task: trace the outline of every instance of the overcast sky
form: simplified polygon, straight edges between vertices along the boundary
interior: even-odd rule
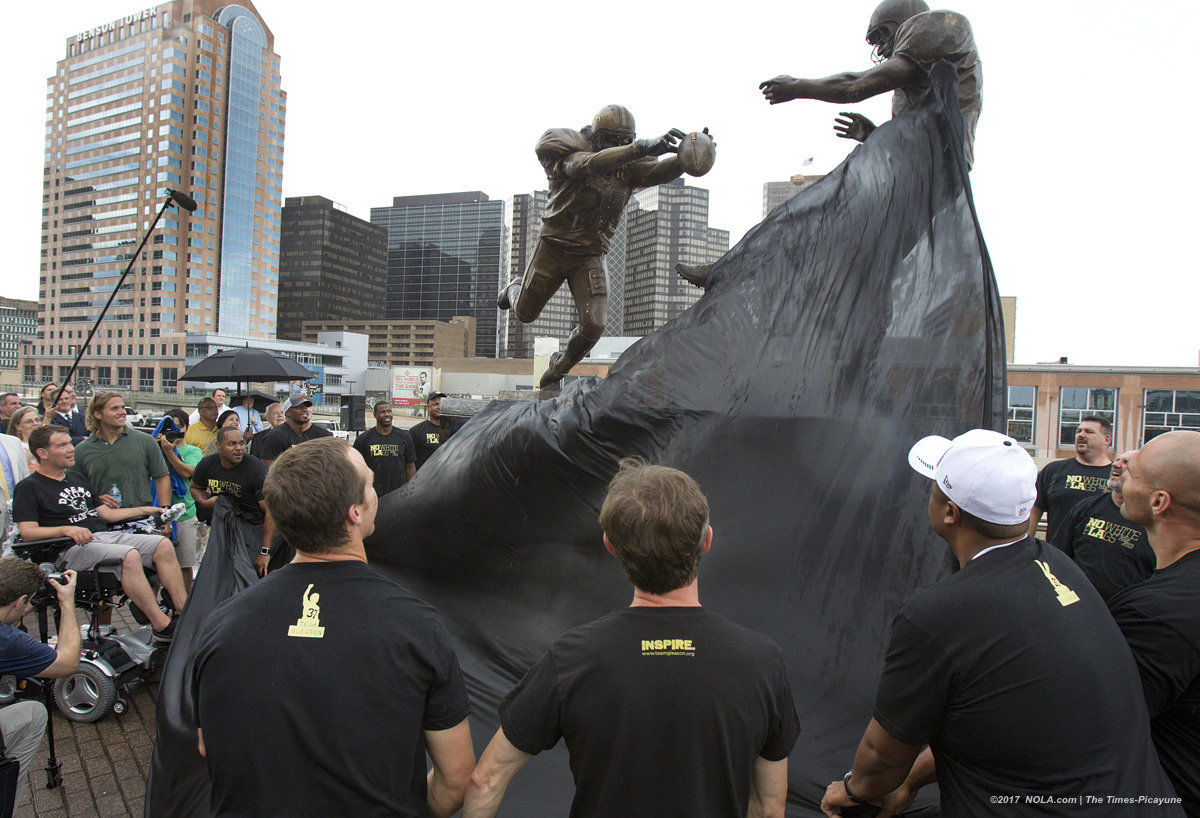
[[[273,32],[288,100],[283,195],[326,195],[362,218],[395,196],[476,189],[501,200],[546,186],[531,147],[547,126],[580,127],[604,104],[617,101],[634,111],[641,135],[710,126],[720,143],[716,167],[696,184],[711,190],[711,226],[730,229],[734,243],[760,219],[762,182],[833,169],[855,144],[832,136],[832,119],[843,106],[803,101],[769,107],[755,86],[778,73],[814,77],[871,66],[864,36],[872,1],[669,3],[652,15],[633,3],[492,2],[424,3],[366,0],[261,0],[256,5]],[[1198,122],[1194,68],[1200,4],[1190,0],[1142,4],[1054,0],[1025,4],[962,0],[948,5],[970,17],[984,66],[984,99],[971,182],[1002,294],[1018,297],[1016,357],[1022,364],[1068,357],[1072,363],[1196,366],[1200,352],[1196,242],[1200,169],[1195,147]],[[150,6],[124,0],[56,0],[6,7],[11,38],[0,55],[8,122],[1,136],[7,167],[0,236],[9,258],[0,295],[36,298],[46,80],[63,57],[68,36]],[[879,122],[889,115],[885,97],[852,107]]]

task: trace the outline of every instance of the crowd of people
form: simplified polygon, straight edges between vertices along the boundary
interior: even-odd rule
[[[373,532],[379,478],[362,455],[334,440],[298,445],[281,456],[264,479],[264,503],[298,554],[295,561],[226,603],[203,625],[193,679],[199,744],[208,761],[214,814],[239,814],[265,802],[284,810],[367,811],[378,806],[392,814],[495,816],[510,784],[532,756],[565,742],[576,789],[571,815],[784,815],[788,788],[787,759],[801,731],[781,650],[772,640],[727,621],[700,605],[698,565],[715,541],[707,503],[694,479],[668,467],[623,460],[602,504],[603,548],[619,560],[633,588],[631,605],[560,636],[497,706],[499,728],[476,761],[468,727],[470,706],[452,642],[434,610],[370,569],[363,540]],[[1016,440],[976,429],[955,439],[929,437],[912,446],[909,463],[930,482],[928,518],[959,566],[951,576],[911,594],[896,614],[869,725],[846,774],[829,785],[820,808],[831,816],[871,803],[885,816],[904,813],[924,786],[937,782],[945,815],[1024,814],[1200,815],[1200,710],[1200,433],[1177,431],[1108,463],[1105,484],[1065,508],[1050,500],[1070,463],[1052,463],[1040,473]],[[1053,526],[1063,513],[1078,536],[1050,544],[1031,535],[1031,513],[1041,500]],[[376,672],[331,678],[319,671],[335,654],[370,657]],[[378,751],[341,777],[316,774],[355,752],[364,736]],[[1077,452],[1088,457],[1107,433],[1094,417],[1080,424]],[[1157,567],[1141,578],[1143,556],[1123,529],[1142,531]],[[1117,508],[1121,523],[1090,516],[1104,502]],[[255,738],[264,733],[290,751],[283,760]],[[1133,579],[1108,597],[1098,586],[1124,575]],[[351,620],[366,613],[381,631],[356,628]],[[224,696],[231,684],[248,696]],[[314,472],[332,477],[313,487]],[[273,761],[272,776],[254,774]],[[353,704],[377,702],[368,714]]]
[[[0,531],[15,526],[22,541],[62,540],[58,567],[67,571],[69,586],[58,595],[63,618],[59,631],[75,634],[58,642],[57,656],[74,656],[74,663],[39,663],[48,649],[11,625],[19,625],[38,583],[31,584],[30,564],[12,556],[0,561],[0,618],[0,675],[59,677],[73,672],[79,657],[79,630],[65,627],[73,616],[74,575],[111,559],[120,564],[102,569],[115,574],[125,595],[151,625],[155,644],[168,646],[204,552],[212,511],[219,497],[225,496],[238,516],[264,529],[261,551],[252,560],[260,575],[265,574],[275,529],[264,502],[263,485],[270,463],[297,443],[329,437],[331,432],[312,422],[312,400],[302,395],[256,410],[253,395],[235,396],[239,407],[226,408],[227,391],[218,388],[200,400],[191,414],[181,408],[169,410],[154,437],[129,425],[123,396],[115,392],[96,393],[81,411],[74,389],[46,383],[35,406],[24,406],[16,392],[0,395]],[[419,452],[423,462],[444,438],[437,428],[440,394],[429,400],[435,430],[423,436],[419,449],[407,430],[391,426],[391,410],[386,404],[376,410],[377,424],[359,444],[381,476],[380,481],[391,491],[413,477]],[[0,711],[7,752],[27,767],[47,718],[43,707],[34,701]],[[159,606],[146,571],[153,570],[166,594],[169,610]],[[134,520],[150,520],[138,530],[126,526]],[[163,511],[180,504],[165,525]]]
[[[22,539],[64,538],[64,581],[54,586],[68,633],[74,573],[117,555],[121,585],[166,645],[174,623],[156,604],[141,568],[154,568],[177,612],[186,602],[205,522],[219,498],[265,533],[253,562],[261,579],[212,610],[191,647],[197,743],[209,769],[212,814],[250,814],[271,803],[278,812],[496,815],[510,783],[531,757],[565,741],[576,789],[571,815],[784,815],[788,790],[788,757],[801,732],[782,650],[770,639],[726,620],[699,603],[699,565],[716,540],[706,497],[691,476],[665,466],[622,460],[602,503],[602,547],[618,560],[633,587],[630,605],[556,639],[496,708],[499,728],[477,759],[468,724],[471,706],[453,640],[436,610],[369,566],[364,540],[373,532],[379,496],[403,486],[452,432],[435,393],[427,403],[428,420],[409,431],[395,427],[390,405],[374,406],[375,425],[350,445],[312,423],[312,402],[300,395],[262,413],[223,411],[224,393],[200,400],[194,421],[182,409],[168,413],[176,429],[155,439],[126,425],[120,394],[92,397],[82,418],[90,434],[75,446],[68,406],[52,407],[61,420],[0,441],[0,464]],[[954,574],[912,593],[897,609],[869,722],[846,774],[827,787],[820,809],[831,816],[871,803],[885,816],[903,814],[925,786],[937,782],[944,815],[1097,813],[1200,816],[1200,432],[1172,432],[1113,458],[1108,421],[1093,415],[1076,428],[1076,456],[1038,468],[1014,439],[984,429],[918,441],[908,455],[913,469],[930,480],[928,519],[958,565]],[[52,650],[14,629],[41,580],[34,565],[0,559],[0,673],[56,678],[73,670],[79,644],[66,637]],[[27,765],[46,715],[37,703],[0,711],[9,751]],[[175,538],[113,530],[127,519],[153,515],[175,502],[186,505]],[[268,572],[276,530],[297,554],[290,563]],[[27,415],[3,396],[3,409],[16,433]],[[370,672],[327,673],[350,658],[370,663]]]

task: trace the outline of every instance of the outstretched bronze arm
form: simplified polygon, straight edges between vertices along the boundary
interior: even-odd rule
[[[855,103],[918,81],[923,77],[922,69],[914,63],[902,57],[894,57],[870,69],[860,72],[846,72],[819,79],[799,79],[786,75],[781,75],[761,83],[759,87],[771,105],[797,99],[812,99],[835,103]]]
[[[609,173],[634,161],[649,156],[658,156],[676,149],[678,142],[685,134],[677,129],[672,129],[660,137],[640,139],[630,144],[601,150],[593,153],[581,152],[573,155],[564,164],[564,172],[572,178],[579,178],[591,174],[602,174]]]

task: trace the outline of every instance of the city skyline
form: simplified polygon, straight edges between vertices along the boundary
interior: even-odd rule
[[[848,107],[805,101],[767,107],[754,86],[780,72],[813,76],[869,67],[864,24],[874,4],[744,4],[736,14],[711,15],[664,39],[680,46],[678,60],[650,73],[636,56],[651,41],[623,43],[595,76],[545,69],[546,38],[591,28],[580,44],[615,42],[611,21],[534,2],[503,9],[471,3],[454,11],[349,1],[333,17],[303,13],[278,0],[262,0],[255,5],[272,26],[287,76],[289,119],[284,195],[327,195],[361,218],[385,196],[478,188],[503,199],[541,186],[532,144],[546,126],[582,126],[598,106],[614,100],[629,105],[643,134],[710,124],[720,144],[717,166],[702,183],[712,191],[712,222],[731,228],[731,244],[759,219],[763,183],[801,173],[828,173],[853,145],[832,136],[832,119],[843,107],[861,111],[879,122],[888,118],[886,97]],[[985,91],[972,184],[1002,293],[1020,298],[1017,359],[1195,366],[1198,342],[1183,298],[1161,299],[1160,292],[1191,293],[1194,267],[1184,246],[1193,209],[1183,195],[1200,173],[1159,147],[1158,118],[1172,117],[1166,135],[1189,132],[1197,114],[1188,106],[1175,110],[1180,87],[1139,81],[1139,64],[1167,77],[1182,76],[1190,23],[1200,21],[1196,5],[1160,2],[1134,13],[1112,2],[1089,6],[1086,15],[1069,4],[1049,4],[1034,21],[980,0],[949,3],[972,20],[985,68]],[[139,10],[135,3],[61,1],[51,8],[16,7],[14,23],[24,36],[4,58],[14,102],[4,145],[14,167],[14,192],[4,204],[3,235],[19,273],[6,277],[3,295],[27,299],[36,295],[36,220],[26,204],[41,184],[36,166],[44,107],[44,80],[60,57],[65,37]],[[1066,41],[1081,55],[1089,44],[1120,43],[1121,69],[1103,83],[1054,79]],[[1071,318],[1082,312],[1085,324],[1102,321],[1119,310],[1139,321],[1137,337],[1102,343]],[[416,31],[454,31],[453,59],[440,59],[437,73],[425,70],[446,43]],[[505,65],[502,94],[491,83],[497,59]],[[1134,277],[1155,280],[1153,287],[1131,287]],[[389,87],[388,76],[417,77]],[[1118,203],[1117,196],[1140,203],[1132,209]],[[495,31],[506,31],[502,51]]]

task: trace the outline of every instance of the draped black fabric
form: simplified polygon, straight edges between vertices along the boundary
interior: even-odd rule
[[[928,484],[907,466],[907,448],[925,434],[954,436],[971,427],[1003,428],[1005,370],[1002,322],[994,279],[970,198],[953,69],[936,66],[925,106],[884,124],[837,169],[769,215],[716,264],[706,293],[693,307],[625,352],[605,380],[575,380],[553,400],[492,404],[448,440],[407,486],[383,498],[368,552],[372,563],[439,608],[454,635],[473,698],[472,730],[480,753],[496,727],[496,705],[553,639],[568,629],[629,603],[632,589],[603,547],[597,518],[605,487],[624,455],[682,468],[698,480],[710,502],[715,539],[699,573],[701,600],[716,613],[772,636],[784,650],[803,731],[789,762],[789,813],[813,816],[825,785],[847,769],[869,718],[892,617],[906,594],[949,571],[948,551],[926,522]],[[159,730],[147,815],[202,815],[203,766],[197,766],[190,713],[182,697],[193,614],[220,594],[189,602],[160,693]],[[565,816],[573,790],[562,745],[530,761],[511,784],[502,816]],[[200,575],[232,594],[236,578],[223,573],[207,577],[208,558]],[[934,791],[917,803],[937,803]]]
[[[175,635],[163,668],[157,703],[156,739],[144,806],[145,816],[203,816],[209,813],[209,779],[205,760],[199,755],[191,689],[194,644],[205,618],[218,604],[244,589],[258,579],[253,563],[263,542],[263,526],[251,524],[238,517],[227,497],[218,496],[204,557],[184,610],[177,621]],[[272,569],[288,562],[294,552],[277,538],[273,547]]]
[[[784,649],[803,731],[789,762],[791,811],[811,816],[827,783],[847,770],[869,719],[892,617],[907,593],[948,571],[948,551],[927,523],[928,483],[906,465],[910,444],[928,433],[953,437],[971,427],[1002,429],[1005,379],[1002,322],[993,274],[969,200],[954,75],[942,67],[924,109],[886,123],[829,175],[775,210],[714,266],[708,292],[690,309],[625,352],[605,380],[575,380],[555,400],[492,404],[455,434],[406,487],[384,498],[369,553],[372,562],[440,609],[455,635],[473,696],[475,745],[480,752],[496,726],[496,705],[558,634],[628,603],[632,589],[602,545],[597,511],[620,457],[634,455],[682,469],[697,478],[709,499],[716,539],[700,570],[700,600],[714,611],[773,637]],[[573,792],[561,744],[549,758],[535,758],[511,785],[502,815],[565,816]]]

